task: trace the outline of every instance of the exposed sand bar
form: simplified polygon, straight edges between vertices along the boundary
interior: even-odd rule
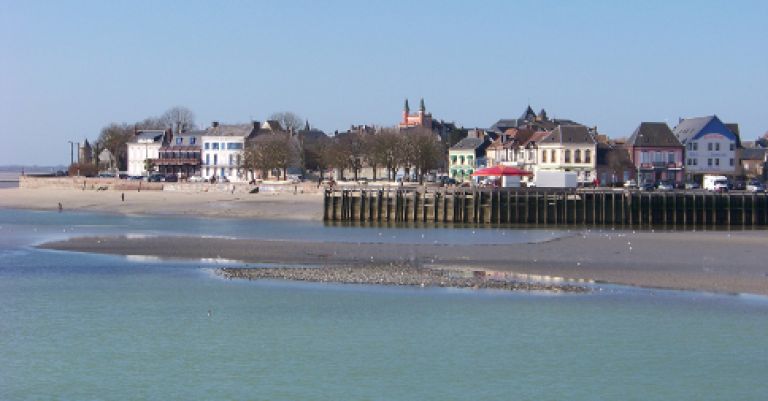
[[[129,214],[170,215],[186,215],[198,217],[218,217],[280,219],[323,220],[323,193],[266,193],[250,194],[246,193],[204,192],[191,193],[162,191],[103,191],[48,188],[33,189],[15,188],[0,189],[0,208],[12,208],[56,211],[60,202],[64,211],[88,211]],[[124,192],[126,201],[121,200]]]
[[[592,231],[543,243],[502,245],[433,245],[305,242],[185,237],[134,238],[112,237],[86,237],[44,244],[41,248],[123,255],[147,255],[171,258],[222,258],[254,263],[333,265],[369,265],[404,264],[450,269],[455,268],[487,269],[537,275],[589,280],[648,287],[699,290],[730,293],[748,293],[768,295],[768,233],[764,231],[744,232],[690,232],[668,233],[596,232]]]
[[[564,283],[554,283],[523,281],[515,277],[510,278],[486,275],[476,275],[471,272],[464,272],[404,265],[367,265],[345,266],[263,268],[223,268],[215,270],[217,274],[229,279],[239,279],[256,280],[265,279],[352,284],[370,284],[390,286],[449,287],[454,288],[493,289],[511,291],[535,291],[581,293],[589,291],[587,287]]]

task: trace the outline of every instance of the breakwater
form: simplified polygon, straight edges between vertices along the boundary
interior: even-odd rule
[[[536,291],[581,293],[590,291],[586,287],[564,283],[553,283],[515,280],[488,274],[484,271],[445,270],[405,265],[383,265],[381,266],[363,266],[347,267],[337,266],[315,267],[259,268],[222,268],[216,270],[216,274],[229,279],[244,279],[251,280],[270,279],[330,283],[399,286],[439,287],[507,290],[512,291]]]
[[[676,229],[715,228],[755,228],[768,226],[768,195],[752,193],[715,193],[700,191],[649,192],[610,190],[569,190],[514,188],[492,189],[418,189],[342,189],[326,190],[324,197],[324,220],[354,222],[430,222],[484,224],[507,224],[540,226],[621,226],[629,228],[646,228],[659,227]]]

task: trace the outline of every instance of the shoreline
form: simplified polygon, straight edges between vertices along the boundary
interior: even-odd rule
[[[768,241],[768,232],[633,233],[629,232],[591,233],[586,232],[538,243],[472,245],[365,243],[209,238],[182,236],[164,236],[148,238],[132,238],[108,236],[74,238],[40,244],[38,248],[56,250],[119,255],[142,255],[163,258],[236,260],[245,263],[261,263],[331,267],[352,266],[360,268],[385,265],[405,266],[443,270],[480,270],[513,273],[521,276],[561,278],[574,282],[583,281],[663,289],[701,291],[731,294],[740,293],[768,295],[768,268],[765,264],[762,249]],[[732,263],[735,257],[739,258],[738,264]]]

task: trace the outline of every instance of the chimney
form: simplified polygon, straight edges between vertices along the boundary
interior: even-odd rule
[[[255,130],[259,130],[261,125],[259,121],[254,121],[256,120],[252,121],[254,131]]]
[[[217,127],[219,126],[219,122],[217,121],[213,121],[212,123],[212,127],[216,128]]]

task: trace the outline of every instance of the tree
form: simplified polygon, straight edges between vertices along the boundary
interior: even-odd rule
[[[386,167],[388,180],[394,180],[397,169],[403,160],[402,155],[403,136],[398,130],[391,128],[385,128],[373,135],[366,138],[368,143],[367,148],[367,156],[369,163],[373,165]]]
[[[306,131],[299,134],[302,141],[301,151],[303,152],[302,158],[304,170],[316,170],[320,172],[321,179],[323,178],[324,170],[328,168],[327,159],[324,155],[330,150],[332,142],[331,138],[319,131]],[[317,132],[314,136],[310,133]]]
[[[182,106],[175,106],[164,112],[159,118],[159,122],[162,126],[162,129],[167,128],[173,128],[175,132],[182,132],[194,128],[195,124],[195,114],[189,109]]]
[[[109,168],[117,168],[120,170],[125,170],[127,165],[127,142],[133,137],[133,127],[127,124],[112,123],[102,129],[99,137],[97,141],[112,154],[115,163],[111,162]]]
[[[270,120],[274,120],[279,122],[283,129],[289,132],[297,132],[304,127],[304,121],[301,117],[294,113],[289,111],[285,111],[283,112],[277,112],[272,114],[269,118]]]
[[[250,142],[245,152],[242,165],[247,169],[251,171],[262,171],[262,177],[266,176],[268,171],[275,169],[281,169],[283,176],[283,180],[287,179],[287,169],[296,159],[298,150],[295,142],[289,134],[285,133],[271,133],[258,136]]]
[[[433,131],[429,129],[421,127],[416,128],[408,131],[405,135],[405,144],[404,148],[407,162],[416,168],[420,183],[423,183],[423,177],[426,172],[430,170],[438,167],[443,157],[444,151],[443,145],[439,141]]]

